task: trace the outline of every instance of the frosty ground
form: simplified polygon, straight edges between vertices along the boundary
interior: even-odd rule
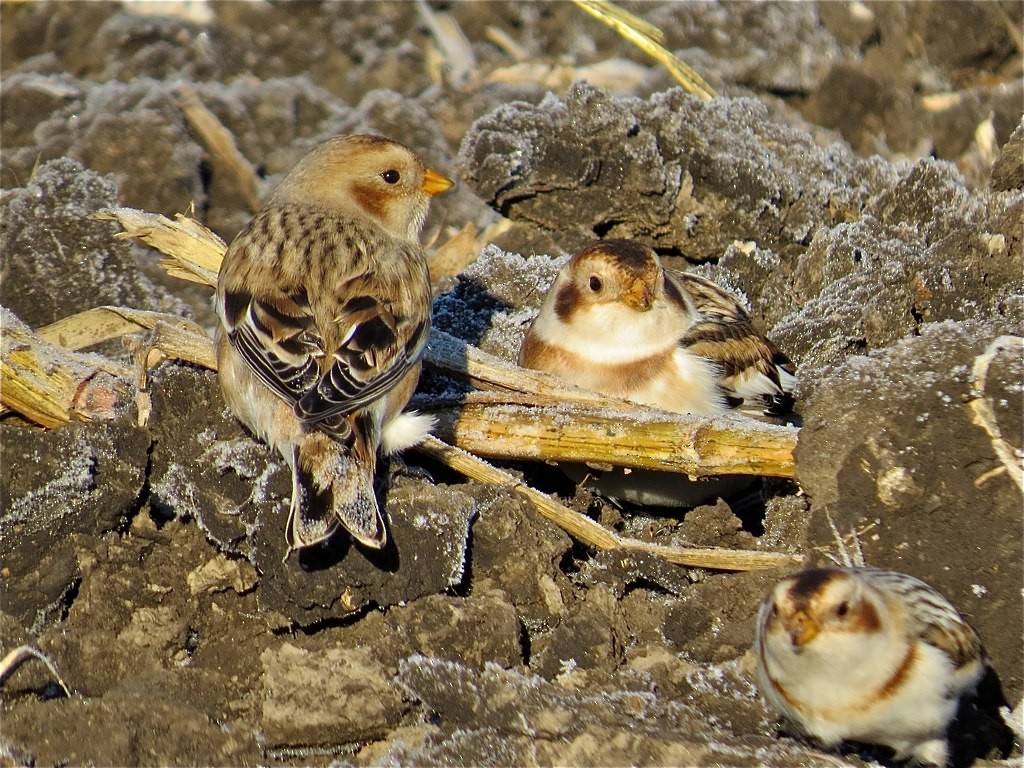
[[[457,191],[436,202],[426,229],[437,244],[470,221],[479,228],[510,222],[434,303],[436,327],[510,361],[561,259],[594,237],[635,237],[654,245],[674,267],[694,269],[739,293],[764,331],[801,366],[796,481],[765,481],[746,494],[684,511],[621,507],[576,487],[553,468],[524,461],[508,469],[617,531],[654,542],[791,552],[819,565],[838,553],[836,534],[857,531],[868,564],[911,572],[945,593],[981,633],[997,673],[953,734],[958,764],[1020,761],[997,708],[1022,699],[1021,490],[1003,450],[1021,452],[1024,168],[1019,4],[645,4],[634,6],[722,96],[705,103],[683,92],[663,69],[572,4],[436,3],[465,33],[472,67],[456,71],[417,4],[193,5],[199,17],[162,16],[119,4],[40,4],[2,6],[3,286],[4,321],[40,326],[92,306],[114,304],[186,314],[210,328],[209,292],[164,277],[152,252],[113,238],[118,228],[88,215],[117,203],[171,215],[195,203],[197,216],[228,240],[251,215],[244,196],[192,133],[180,110],[179,87],[188,82],[259,172],[265,195],[305,150],[333,134],[367,131],[394,136],[461,181]],[[152,373],[153,414],[143,428],[129,409],[118,421],[39,430],[10,415],[0,424],[2,648],[30,642],[49,654],[76,695],[63,698],[43,665],[26,664],[3,686],[3,749],[11,762],[31,764],[493,764],[860,765],[886,756],[854,747],[834,756],[783,733],[757,696],[750,651],[757,603],[783,572],[713,573],[581,546],[506,488],[472,483],[413,454],[384,473],[393,547],[378,557],[344,543],[318,555],[283,560],[289,478],[279,459],[229,417],[212,371],[169,362]],[[433,373],[424,378],[421,399],[453,385]],[[110,344],[97,354],[125,358],[123,347]]]

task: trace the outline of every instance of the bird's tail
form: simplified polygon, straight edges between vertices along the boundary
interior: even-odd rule
[[[349,449],[322,432],[310,432],[293,451],[293,491],[286,534],[290,548],[297,549],[314,545],[328,539],[341,525],[357,541],[368,548],[381,549],[387,542],[386,526],[373,489],[376,459],[376,451],[357,438]]]

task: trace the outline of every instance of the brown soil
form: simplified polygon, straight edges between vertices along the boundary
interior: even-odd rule
[[[158,15],[150,3],[2,4],[2,307],[34,327],[103,303],[176,312],[212,325],[208,292],[164,277],[152,252],[114,239],[115,226],[88,216],[115,203],[171,215],[188,207],[224,238],[233,236],[249,217],[243,197],[187,128],[175,92],[187,81],[259,170],[265,195],[306,149],[332,135],[370,130],[400,139],[463,182],[434,206],[427,230],[442,239],[469,220],[483,227],[503,215],[513,222],[434,305],[436,326],[511,360],[561,256],[595,237],[634,237],[746,296],[757,321],[800,366],[797,482],[762,481],[738,495],[690,511],[619,506],[574,486],[553,468],[522,463],[510,469],[619,531],[664,543],[791,551],[818,565],[839,552],[835,532],[857,531],[867,564],[913,573],[945,593],[981,633],[995,671],[953,729],[956,764],[1019,764],[1021,752],[998,712],[1024,696],[1021,489],[970,405],[984,396],[1011,451],[1022,452],[1024,137],[1020,3],[639,4],[635,7],[722,96],[707,104],[685,94],[659,66],[570,3],[434,3],[460,24],[476,60],[461,81],[438,65],[437,45],[416,3],[184,4],[200,16]],[[411,453],[382,472],[392,545],[375,555],[340,540],[325,550],[285,559],[284,522],[291,485],[284,465],[227,413],[213,372],[168,362],[152,375],[153,414],[144,428],[130,410],[116,421],[39,430],[10,414],[0,422],[0,648],[30,643],[49,655],[75,694],[66,698],[42,663],[26,663],[2,687],[2,762],[31,765],[267,764],[858,765],[887,759],[883,751],[852,746],[833,756],[779,730],[757,695],[751,646],[757,604],[782,572],[712,573],[580,546],[506,489],[469,483]],[[514,38],[530,63],[562,68],[564,83],[523,76],[490,28]],[[452,385],[426,376],[421,399]],[[614,59],[615,84],[591,66]],[[97,351],[125,359],[119,344]],[[990,361],[980,392],[979,360]]]

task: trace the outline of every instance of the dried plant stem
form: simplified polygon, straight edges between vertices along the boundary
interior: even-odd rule
[[[254,213],[259,210],[261,203],[259,192],[259,180],[254,168],[238,149],[232,134],[204,104],[194,89],[187,85],[181,85],[177,90],[178,104],[190,126],[209,152],[214,168],[220,170],[228,177],[231,188],[238,190],[250,213]]]
[[[454,16],[450,13],[443,11],[435,11],[423,0],[417,0],[416,4],[420,17],[439,47],[444,60],[446,80],[456,86],[461,85],[469,80],[478,67],[473,49]]]
[[[528,50],[505,31],[499,27],[490,25],[485,28],[484,35],[491,42],[498,46],[504,53],[512,58],[516,62],[525,62],[530,58],[530,54]]]
[[[150,347],[173,359],[183,359],[215,370],[216,364],[210,338],[200,326],[190,320],[159,312],[145,311],[113,306],[103,306],[71,316],[41,328],[37,332],[42,339],[68,350],[77,350],[140,331],[153,331]]]
[[[120,239],[137,239],[168,257],[161,261],[161,266],[174,277],[215,287],[219,270],[227,245],[215,234],[190,216],[178,214],[173,221],[161,215],[133,209],[119,207],[98,212],[93,217],[98,220],[117,221],[124,231],[114,236]]]
[[[54,427],[72,421],[109,420],[119,413],[129,392],[125,381],[131,372],[130,368],[113,363],[98,356],[77,354],[55,347],[5,309],[0,307],[3,329],[0,356],[0,401],[2,405],[45,427]]]
[[[684,473],[693,476],[732,474],[793,477],[795,470],[793,455],[799,430],[732,415],[709,418],[672,414],[574,387],[550,374],[515,367],[435,328],[428,344],[424,362],[437,370],[467,380],[478,389],[499,392],[505,396],[474,394],[457,403],[436,410],[441,436],[465,450],[492,458],[579,461]]]
[[[8,653],[0,662],[0,686],[6,683],[10,676],[25,662],[32,659],[36,659],[44,664],[68,697],[72,695],[71,690],[60,675],[53,660],[43,652],[29,645],[21,645]]]
[[[417,447],[418,451],[477,481],[509,487],[529,500],[541,515],[555,523],[578,540],[602,550],[616,549],[650,553],[678,565],[718,570],[745,571],[798,565],[802,560],[799,556],[784,553],[718,549],[674,547],[652,544],[629,538],[621,537],[587,517],[568,508],[469,453],[433,437],[428,437],[424,443]]]
[[[739,417],[704,418],[664,413],[634,406],[613,409],[583,405],[567,410],[558,399],[472,395],[451,407],[431,410],[438,418],[437,436],[475,454],[493,458],[582,462],[679,473],[695,477],[726,475],[750,475],[792,478],[795,470],[793,456],[798,431]]]
[[[441,246],[432,252],[429,257],[429,268],[431,280],[435,287],[439,284],[452,280],[466,268],[476,257],[480,250],[477,240],[478,234],[476,226],[472,222],[467,222],[462,229]]]
[[[994,452],[1001,462],[1003,471],[1007,472],[1020,490],[1024,493],[1024,462],[1015,451],[1012,445],[1003,438],[993,408],[992,400],[986,393],[985,389],[989,367],[999,353],[1008,350],[1013,350],[1018,359],[1024,351],[1024,337],[1005,335],[993,340],[988,346],[984,353],[975,358],[972,368],[972,398],[968,403],[972,416],[972,422],[983,429],[990,439]]]
[[[625,39],[632,43],[666,67],[676,80],[690,93],[706,101],[714,98],[718,95],[713,89],[696,71],[662,46],[664,35],[659,29],[606,0],[573,0],[576,5],[609,26]]]

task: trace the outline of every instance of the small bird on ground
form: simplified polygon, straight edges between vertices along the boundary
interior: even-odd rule
[[[635,241],[612,239],[593,243],[576,254],[561,268],[522,344],[518,363],[524,367],[551,372],[583,388],[680,413],[712,415],[745,404],[767,408],[775,414],[790,411],[796,378],[794,365],[773,343],[754,329],[750,318],[736,298],[709,280],[663,268],[654,249]]]
[[[925,583],[906,574],[869,568],[827,568],[803,571],[780,581],[760,605],[755,646],[760,689],[772,707],[801,732],[830,748],[845,740],[888,746],[894,750],[896,759],[940,766],[948,765],[947,729],[956,714],[960,697],[974,690],[988,665],[979,637],[946,598]]]
[[[301,159],[264,206],[228,246],[219,277],[216,302],[220,323],[216,336],[220,383],[229,407],[252,432],[280,452],[293,471],[292,495],[286,535],[291,550],[310,546],[328,539],[341,524],[361,544],[379,550],[387,541],[386,525],[373,490],[378,449],[393,453],[422,441],[430,427],[430,419],[402,411],[416,387],[431,320],[431,291],[425,255],[418,241],[431,197],[449,189],[453,182],[425,166],[410,149],[392,140],[366,134],[329,139]]]

